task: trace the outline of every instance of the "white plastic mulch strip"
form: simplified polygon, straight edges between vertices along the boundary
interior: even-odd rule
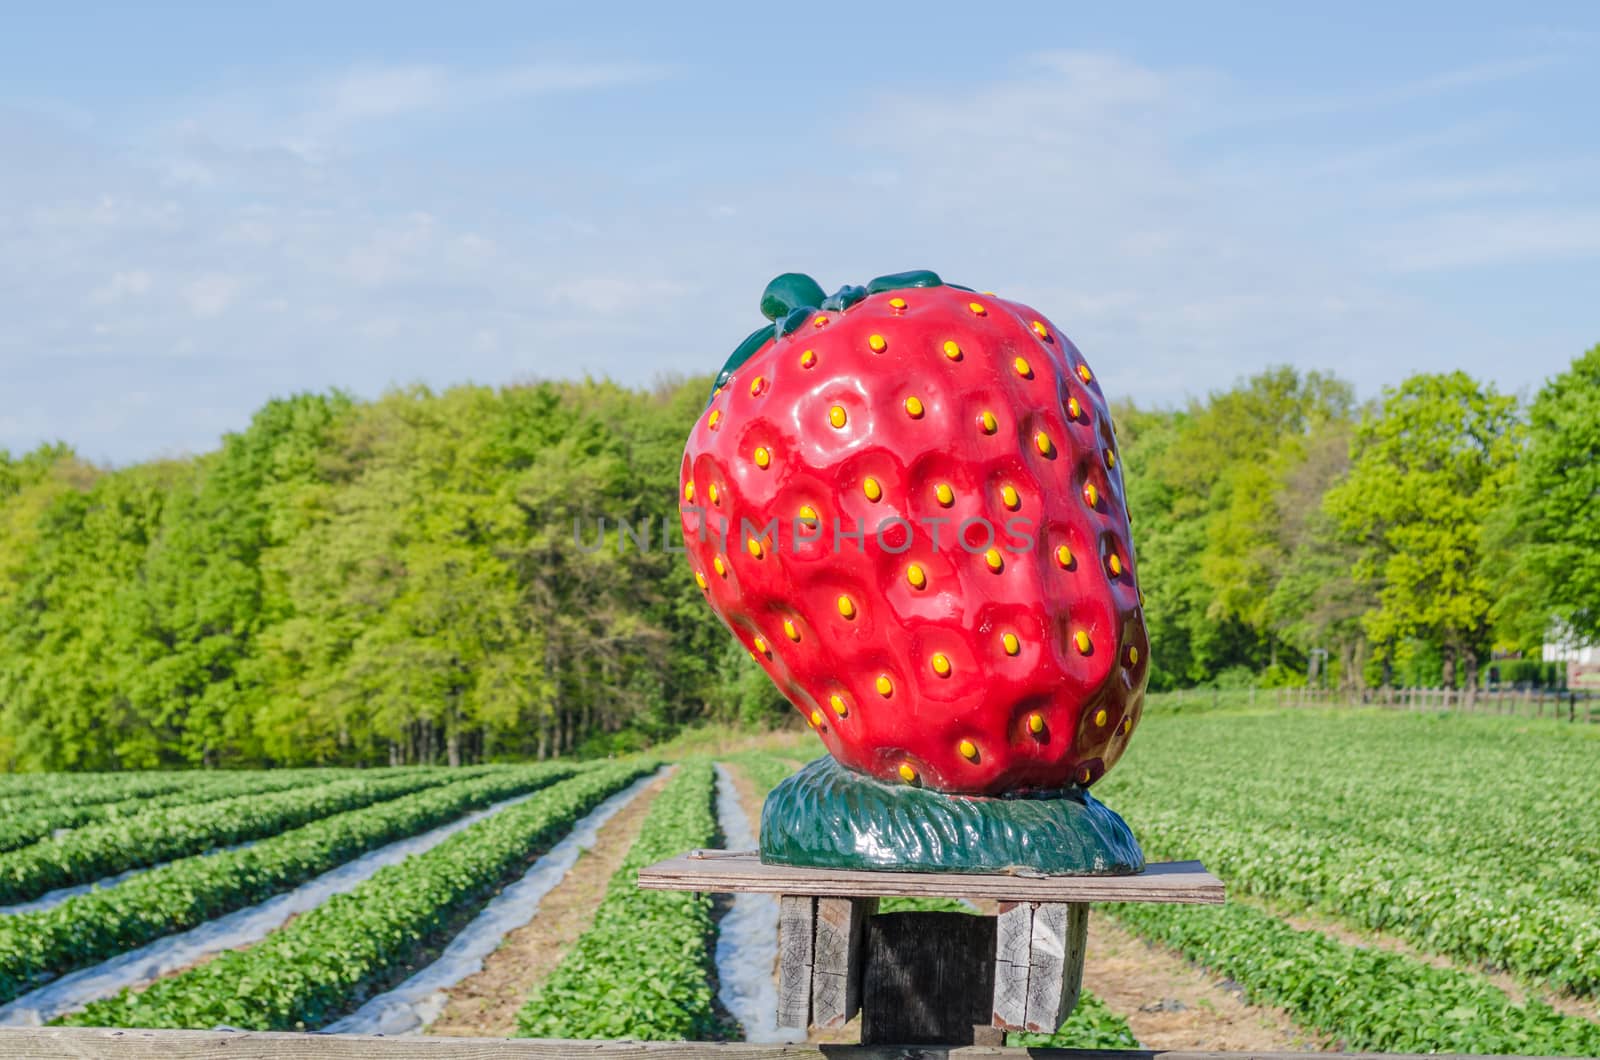
[[[75,897],[89,892],[94,889],[105,889],[120,883],[136,875],[152,871],[172,863],[168,861],[149,866],[143,866],[127,870],[87,884],[72,885],[52,890],[32,900],[8,906],[0,906],[0,916],[22,914],[43,911],[56,907]],[[250,841],[208,851],[199,856],[207,857],[252,846],[257,840]]]
[[[506,935],[534,918],[544,897],[564,879],[582,853],[594,847],[599,830],[658,777],[660,773],[644,777],[610,797],[574,825],[573,830],[533,863],[525,875],[498,895],[450,942],[437,959],[392,989],[374,997],[355,1012],[323,1028],[323,1032],[393,1036],[418,1034],[442,1013],[449,999],[448,990],[483,968],[485,959],[498,948]]]
[[[36,1026],[118,992],[178,970],[223,950],[241,948],[259,941],[293,916],[309,911],[335,895],[352,890],[381,869],[428,850],[470,825],[533,796],[531,792],[490,806],[432,830],[380,848],[329,871],[288,892],[205,923],[60,978],[1,1007],[0,1026]]]
[[[803,1040],[806,1034],[802,1030],[781,1031],[776,1025],[778,999],[774,974],[778,957],[778,902],[775,895],[736,893],[730,908],[720,921],[714,957],[719,981],[718,999],[742,1027],[747,1042],[778,1042]],[[742,806],[728,768],[719,763],[717,767],[717,815],[728,850],[757,850],[757,834]]]

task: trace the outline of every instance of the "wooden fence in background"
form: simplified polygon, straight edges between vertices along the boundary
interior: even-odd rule
[[[1462,690],[1445,688],[1405,688],[1369,689],[1362,692],[1305,688],[1282,688],[1274,691],[1279,707],[1327,707],[1356,706],[1377,707],[1413,712],[1456,712],[1518,716],[1592,724],[1600,717],[1600,702],[1593,693],[1585,691],[1558,691],[1534,689],[1479,691],[1471,695]]]

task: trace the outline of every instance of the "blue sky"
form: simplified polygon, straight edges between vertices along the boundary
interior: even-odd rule
[[[1112,395],[1170,405],[1278,362],[1336,372],[1369,397],[1412,372],[1462,367],[1511,391],[1532,389],[1600,338],[1600,9],[1590,5],[1197,5],[967,4],[878,5],[449,4],[59,5],[6,13],[0,47],[0,447],[17,452],[56,438],[109,463],[208,450],[272,395],[338,386],[371,396],[392,385],[595,375],[644,384],[664,374],[710,372],[754,325],[760,287],[777,271],[810,271],[827,287],[918,267],[1037,304],[1083,349]]]

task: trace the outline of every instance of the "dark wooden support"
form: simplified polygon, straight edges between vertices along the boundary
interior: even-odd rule
[[[994,919],[955,912],[911,912],[876,915],[868,920],[861,1044],[974,1044],[974,1027],[990,1023],[996,929]]]

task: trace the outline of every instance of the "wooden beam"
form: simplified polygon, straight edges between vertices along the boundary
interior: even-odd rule
[[[1086,950],[1088,905],[1081,903],[1050,903],[1037,905],[1033,913],[1025,1024],[1027,1031],[1054,1034],[1075,1008],[1081,988],[1084,958]]]
[[[1034,904],[1025,903],[1001,903],[997,918],[997,930],[992,1025],[1009,1030],[1024,1030],[1027,1008],[1028,984]]]
[[[816,903],[816,930],[813,954],[813,979],[811,997],[811,1025],[821,1028],[842,1028],[860,1009],[865,926],[867,918],[876,912],[877,900],[869,898],[817,898]]]
[[[1150,864],[1142,874],[1122,876],[1026,876],[838,870],[763,864],[755,852],[694,851],[640,870],[639,886],[645,889],[713,892],[747,892],[838,897],[877,897],[900,896],[987,899],[1010,902],[1154,902],[1188,904],[1222,904],[1225,895],[1223,883],[1196,861]]]
[[[723,1044],[675,1042],[580,1041],[532,1039],[480,1039],[416,1036],[391,1038],[360,1036],[208,1031],[126,1030],[50,1027],[30,1028],[0,1027],[0,1060],[569,1060],[574,1057],[591,1057],[597,1060],[1031,1060],[1325,1060],[1327,1053],[1024,1049],[989,1047],[890,1046]],[[1461,1054],[1437,1054],[1427,1057],[1410,1054],[1343,1053],[1338,1060],[1444,1060]],[[1509,1057],[1477,1056],[1470,1060],[1514,1060]]]
[[[779,1004],[777,1027],[804,1030],[809,1025],[813,981],[816,914],[816,899],[805,896],[785,895],[780,897],[779,924]]]
[[[996,931],[994,918],[954,912],[905,912],[877,915],[868,920],[862,1008],[861,1038],[862,1044],[974,1045],[976,1029],[990,1030]]]

